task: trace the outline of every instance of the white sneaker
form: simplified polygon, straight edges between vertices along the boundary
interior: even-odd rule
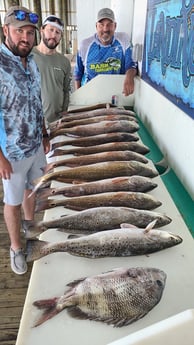
[[[19,249],[15,251],[11,248],[10,247],[10,252],[11,268],[13,272],[19,275],[25,274],[27,271],[27,266],[24,253],[22,249]]]

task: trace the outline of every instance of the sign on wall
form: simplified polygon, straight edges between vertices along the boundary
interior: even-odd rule
[[[194,0],[148,0],[148,1],[144,48],[144,54],[142,68],[142,78],[190,116],[194,119]]]

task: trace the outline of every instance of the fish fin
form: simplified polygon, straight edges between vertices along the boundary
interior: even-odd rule
[[[33,303],[33,305],[37,307],[39,309],[44,310],[42,314],[38,320],[35,323],[33,327],[36,327],[40,325],[46,321],[52,318],[56,315],[61,311],[61,309],[57,309],[57,303],[59,299],[59,297],[55,297],[55,298],[43,300],[38,300]]]
[[[70,239],[76,239],[82,237],[81,235],[77,235],[71,234],[67,236],[68,241]]]
[[[27,240],[26,249],[26,261],[29,262],[37,260],[44,256],[48,255],[47,254],[46,250],[44,250],[45,246],[49,244],[49,242],[43,241],[41,241],[37,239],[30,239],[32,240]]]
[[[74,180],[73,179],[72,184],[82,184],[86,182],[83,180]]]
[[[144,231],[144,234],[148,233],[151,229],[153,229],[157,222],[157,219],[155,219],[147,225]]]
[[[134,228],[135,229],[136,228],[137,230],[137,226],[136,226],[132,224],[127,223],[124,223],[120,224],[120,227],[123,228]]]
[[[78,307],[76,306],[72,306],[67,309],[67,313],[72,317],[77,319],[81,319],[84,320],[84,319],[96,321],[104,322],[109,325],[113,325],[115,327],[121,327],[127,325],[128,325],[134,322],[138,319],[144,316],[147,313],[144,313],[144,315],[128,319],[126,318],[120,318],[122,319],[111,317],[102,317],[93,315],[89,313],[87,313],[83,311]]]

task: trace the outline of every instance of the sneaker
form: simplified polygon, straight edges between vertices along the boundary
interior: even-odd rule
[[[15,251],[10,248],[10,252],[11,268],[14,273],[21,275],[26,273],[27,271],[27,266],[24,253],[22,249],[15,250]]]

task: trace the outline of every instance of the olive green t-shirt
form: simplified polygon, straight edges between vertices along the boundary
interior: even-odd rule
[[[71,68],[70,61],[66,57],[61,54],[57,52],[52,55],[48,55],[41,53],[35,46],[32,52],[34,56],[35,61],[38,66],[41,76],[41,94],[44,114],[46,119],[49,123],[58,119],[59,117],[59,113],[67,110],[69,102],[70,84],[71,72]]]

